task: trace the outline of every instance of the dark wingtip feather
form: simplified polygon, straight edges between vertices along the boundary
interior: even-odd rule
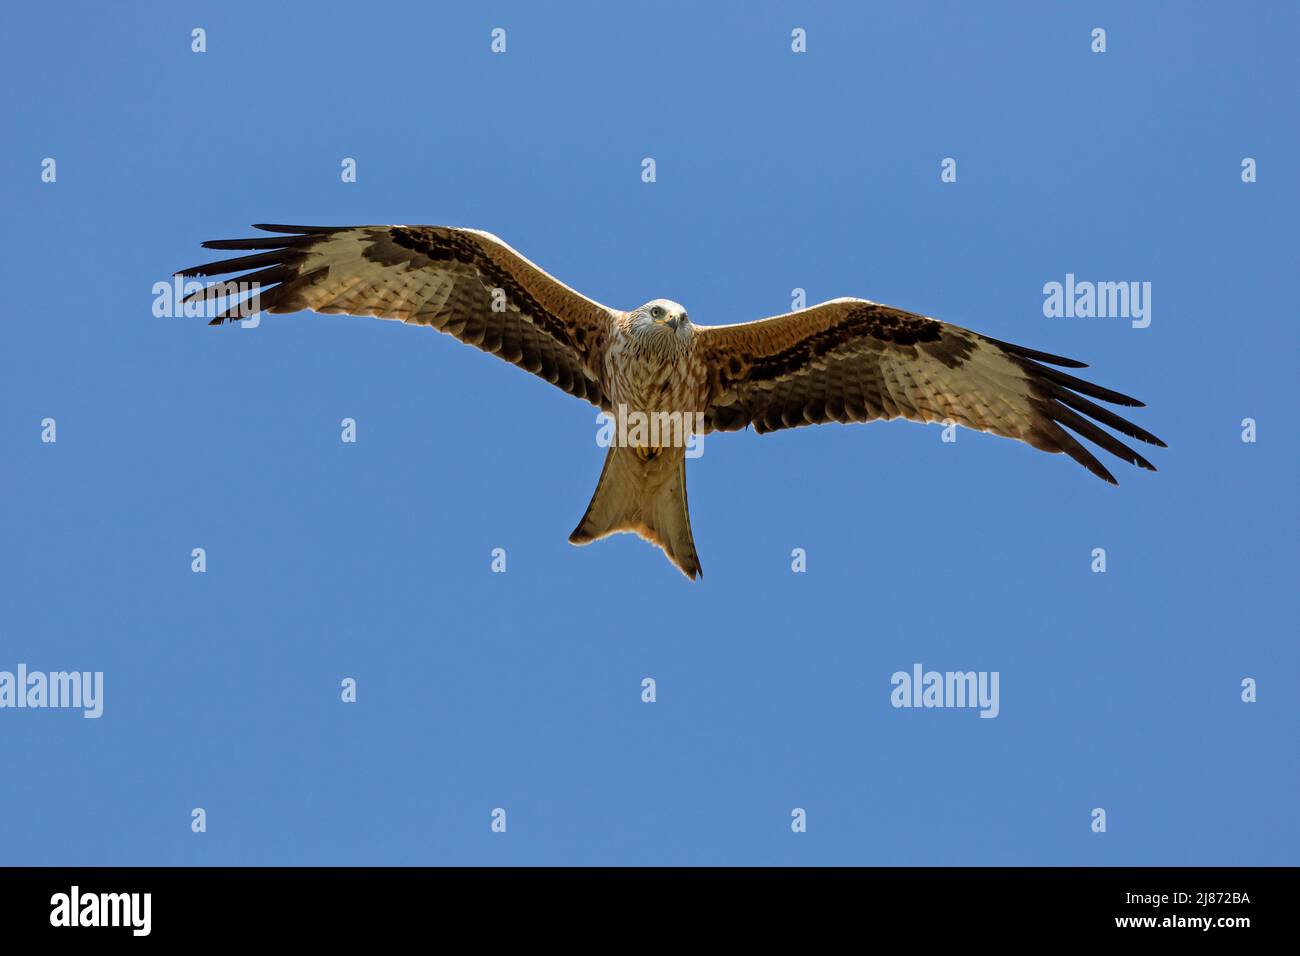
[[[222,250],[286,249],[314,245],[322,239],[318,234],[258,237],[227,240],[211,240],[200,243],[203,248]]]
[[[1043,412],[1056,422],[1070,429],[1120,459],[1143,468],[1154,471],[1154,467],[1140,454],[1104,430],[1095,422],[1085,418],[1058,400],[1042,408]]]
[[[1084,461],[1077,456],[1071,454],[1071,456],[1081,463],[1090,472],[1109,484],[1114,486],[1118,486],[1119,482],[1108,469],[1094,458],[1090,462]]]
[[[265,252],[192,266],[173,274],[179,276],[213,276],[242,271],[285,262],[288,254],[283,248]]]
[[[997,346],[1008,353],[1037,361],[1068,368],[1087,368],[1089,364],[1077,360],[1021,346],[986,336],[983,336],[985,340]]]
[[[1094,469],[1089,469],[1094,474],[1101,478],[1106,482],[1114,486],[1118,486],[1119,482],[1103,465],[1100,470]]]
[[[319,235],[341,231],[353,227],[329,226],[315,226],[272,224],[253,224],[252,227],[263,231],[279,233]]]
[[[1052,398],[1061,403],[1100,422],[1121,433],[1159,447],[1166,447],[1164,442],[1154,435],[1110,410],[1098,405],[1079,395],[1059,385],[1049,383],[1046,387]]]
[[[1145,407],[1143,402],[1119,392],[1103,387],[1044,365],[1035,365],[1033,371],[1050,381],[1085,395],[1115,404],[1131,407]]]
[[[1052,422],[1047,430],[1055,439],[1060,449],[1096,476],[1113,485],[1118,485],[1117,481],[1109,471],[1085,446],[1054,422]]]

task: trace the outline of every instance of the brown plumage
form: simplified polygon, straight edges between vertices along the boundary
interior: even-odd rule
[[[1139,408],[1143,403],[1051,367],[1082,368],[1081,362],[1017,346],[920,315],[858,299],[841,299],[755,322],[726,326],[695,326],[678,304],[662,298],[623,313],[577,294],[487,232],[436,226],[313,227],[265,225],[256,228],[285,235],[203,243],[206,248],[254,251],[249,255],[179,270],[182,276],[234,276],[232,281],[258,284],[250,306],[273,314],[304,310],[374,316],[430,326],[507,360],[614,415],[679,415],[703,433],[752,427],[759,433],[811,424],[901,418],[923,422],[950,422],[1016,439],[1048,452],[1065,453],[1112,485],[1116,479],[1072,432],[1131,464],[1154,471],[1149,461],[1097,425],[1163,448],[1160,439],[1090,399]],[[679,442],[633,437],[611,448],[588,510],[569,540],[580,545],[620,531],[636,532],[659,547],[690,578],[702,574],[691,531],[685,489],[685,453]],[[235,316],[237,303],[231,302],[210,321],[218,325]],[[186,298],[217,299],[226,291],[215,285]]]

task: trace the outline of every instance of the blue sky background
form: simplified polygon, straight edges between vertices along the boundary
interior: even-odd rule
[[[0,710],[0,864],[1293,864],[1297,862],[1296,420],[1297,8],[1292,4],[733,4],[577,5],[71,4],[2,7],[4,106],[0,393],[0,669],[104,670],[105,714]],[[576,550],[568,542],[601,469],[592,409],[516,369],[427,330],[345,316],[269,316],[256,331],[151,315],[153,283],[205,258],[201,240],[242,236],[258,221],[331,224],[409,222],[485,227],[591,297],[620,308],[668,295],[708,325],[785,312],[796,286],[812,301],[857,294],[1091,363],[1090,378],[1147,401],[1132,417],[1168,441],[1152,475],[1108,459],[1121,487],[1107,486],[1070,461],[991,436],[897,423],[712,437],[687,473],[705,580],[690,586],[657,550],[628,535]],[[892,709],[890,675],[914,665],[1001,672],[1001,715]],[[1043,317],[1043,283],[1079,278],[1152,282],[1152,323]],[[507,548],[508,574],[489,573],[492,548]],[[940,183],[939,161],[957,158],[958,183]],[[1089,51],[1092,27],[1108,29],[1108,53]],[[1239,701],[1243,677],[1259,681],[1259,703]],[[808,573],[790,573],[793,547],[808,549]],[[508,833],[489,832],[492,808],[508,810]],[[341,418],[358,420],[358,443],[340,442]],[[1108,810],[1108,833],[1090,832],[1091,808]],[[191,28],[207,29],[208,53],[190,52]],[[808,53],[790,52],[791,28],[807,29]],[[357,159],[358,183],[340,182],[341,158]],[[190,832],[191,808],[207,809],[208,833]],[[1107,574],[1089,572],[1092,548],[1107,549]],[[359,681],[358,703],[339,702],[345,676]],[[508,53],[488,52],[495,26],[507,29]],[[808,833],[791,833],[791,808],[807,809]],[[193,547],[207,549],[208,573],[190,573]],[[44,417],[57,419],[58,444],[40,443]],[[658,703],[640,702],[644,676],[658,680]],[[42,158],[57,159],[58,183],[40,182]],[[1258,420],[1258,443],[1240,441],[1242,418]],[[1240,181],[1245,156],[1258,159],[1258,183]],[[645,156],[656,158],[658,182],[640,182]]]

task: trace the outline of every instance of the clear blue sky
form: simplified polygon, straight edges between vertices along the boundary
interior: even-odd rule
[[[104,671],[103,718],[58,710],[0,710],[0,863],[157,864],[1293,864],[1297,862],[1296,416],[1297,10],[1293,4],[1065,4],[561,5],[75,4],[4,6],[4,117],[0,385],[0,669]],[[205,257],[200,241],[241,236],[259,222],[463,224],[492,230],[569,284],[618,308],[667,295],[708,325],[785,312],[797,286],[810,301],[859,294],[1090,363],[1092,379],[1147,401],[1132,417],[1167,441],[1153,475],[1111,460],[1115,489],[1068,460],[989,436],[896,422],[714,437],[688,469],[691,510],[706,577],[692,586],[651,547],[627,535],[576,550],[565,540],[586,506],[601,466],[592,409],[518,370],[430,331],[364,318],[280,315],[251,330],[152,316],[152,284]],[[1000,673],[1000,715],[890,707],[890,675],[914,665]],[[1152,282],[1152,321],[1044,317],[1042,286],[1065,278]],[[489,52],[491,28],[507,29],[507,53]],[[494,547],[507,548],[508,573],[489,573]],[[342,158],[357,159],[358,183],[340,182]],[[358,443],[340,442],[342,418],[357,419]],[[792,28],[806,28],[808,53],[790,52]],[[340,702],[342,678],[358,680],[358,702]],[[957,183],[939,182],[944,157],[958,160]],[[207,53],[190,52],[192,28],[207,29]],[[1242,158],[1257,159],[1258,183],[1241,182]],[[494,807],[508,811],[506,834],[489,832]],[[807,549],[808,573],[790,572],[794,547]],[[207,833],[190,832],[192,808],[207,810]],[[658,702],[641,703],[642,678],[657,680]],[[190,572],[194,547],[207,549],[207,573]],[[1090,572],[1093,548],[1106,548],[1107,573]],[[790,832],[794,807],[807,810],[808,832]],[[657,183],[641,182],[642,158],[657,160]],[[44,418],[57,420],[57,444],[40,442]],[[1240,701],[1245,677],[1258,681],[1258,703]],[[1107,810],[1107,833],[1090,832],[1094,807]],[[1089,50],[1096,26],[1107,29],[1107,53]],[[57,182],[41,183],[43,158],[57,160]]]

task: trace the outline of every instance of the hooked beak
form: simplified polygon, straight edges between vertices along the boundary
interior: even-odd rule
[[[674,317],[659,320],[659,324],[665,325],[674,331],[678,329],[681,321],[679,316],[672,316]]]

